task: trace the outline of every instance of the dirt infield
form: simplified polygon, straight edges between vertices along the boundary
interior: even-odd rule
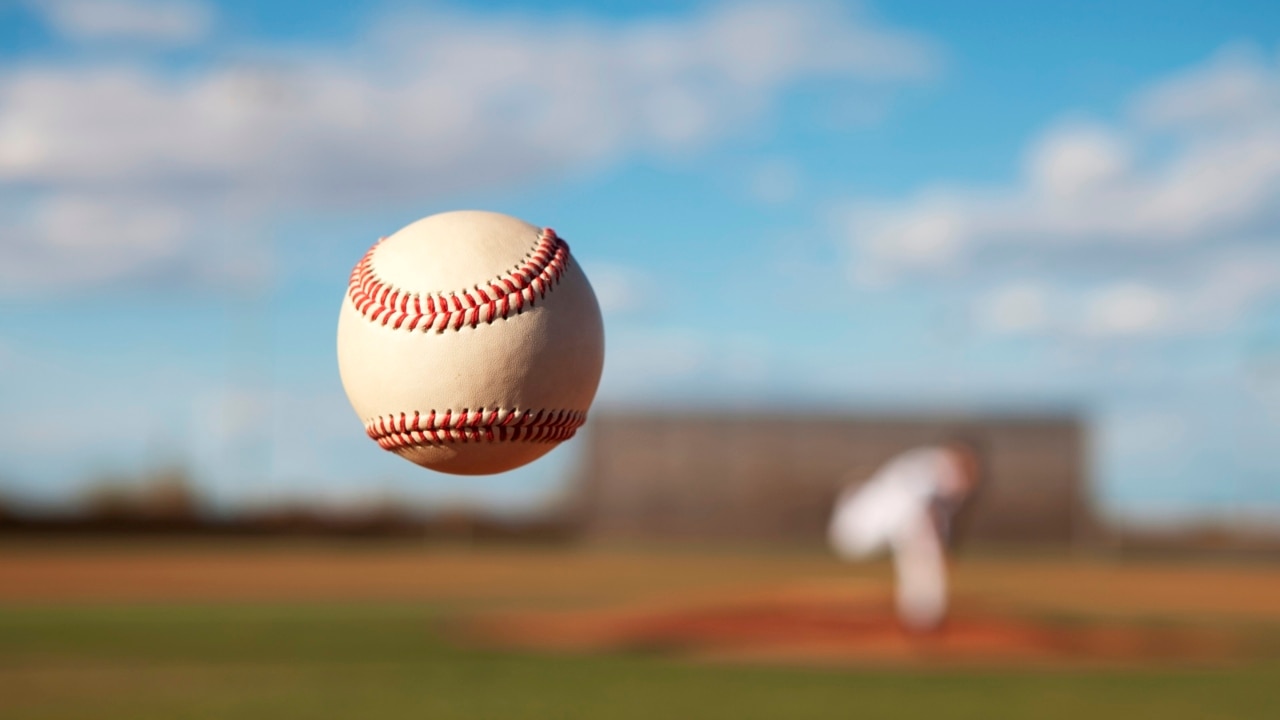
[[[566,605],[596,607],[682,598],[756,597],[780,589],[835,588],[849,601],[885,598],[892,581],[887,564],[846,565],[818,552],[700,551],[655,549],[431,546],[420,544],[341,544],[219,543],[24,542],[0,544],[0,603],[207,602],[242,601],[476,601],[517,606]],[[956,596],[1020,614],[1118,619],[1220,621],[1280,624],[1280,566],[1092,560],[1059,557],[1029,558],[963,557],[952,565]]]
[[[810,576],[822,577],[847,571],[819,554],[797,556],[553,548],[431,546],[406,543],[366,544],[315,544],[190,542],[186,543],[52,542],[0,544],[0,603],[72,603],[299,601],[476,601],[523,604],[598,602],[619,598],[635,599],[672,592],[773,584]]]
[[[886,598],[868,598],[867,593],[832,587],[822,590],[809,587],[777,590],[745,597],[705,598],[597,610],[492,614],[477,618],[468,630],[481,643],[541,650],[587,652],[620,651],[662,652],[717,661],[799,664],[948,665],[1036,666],[1173,663],[1220,663],[1241,655],[1244,647],[1232,633],[1198,628],[1115,623],[1053,623],[960,604],[940,629],[929,633],[909,632],[898,623]]]

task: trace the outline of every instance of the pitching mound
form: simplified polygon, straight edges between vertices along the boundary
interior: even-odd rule
[[[509,614],[485,617],[471,628],[484,642],[505,646],[557,651],[653,651],[720,661],[816,664],[893,665],[939,664],[1017,666],[1022,665],[1133,664],[1157,662],[1194,663],[1224,661],[1234,654],[1227,637],[1184,628],[1048,623],[984,612],[961,604],[940,630],[925,634],[909,632],[899,624],[888,602],[808,593],[776,593],[770,596],[696,601],[614,609]]]

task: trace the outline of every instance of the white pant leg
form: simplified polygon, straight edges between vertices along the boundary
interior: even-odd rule
[[[904,624],[913,629],[922,630],[936,628],[945,616],[947,608],[947,571],[944,551],[937,529],[927,512],[920,512],[893,541],[892,546],[896,577],[896,598],[898,613]]]

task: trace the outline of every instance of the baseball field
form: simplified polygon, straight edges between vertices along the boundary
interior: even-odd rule
[[[892,619],[888,567],[842,565],[815,551],[479,547],[397,544],[24,541],[0,544],[0,718],[807,718],[848,716],[899,718],[1273,718],[1280,712],[1280,569],[1269,564],[1122,560],[1081,557],[963,555],[954,564],[956,603],[948,625],[929,637],[905,634]]]

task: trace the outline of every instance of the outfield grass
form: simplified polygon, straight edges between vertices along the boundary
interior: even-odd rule
[[[1078,719],[1280,718],[1280,666],[1271,661],[1227,669],[1174,670],[850,671],[701,665],[657,656],[550,656],[465,648],[449,641],[448,614],[429,604],[256,604],[184,605],[162,604],[114,606],[10,607],[0,609],[0,716],[8,720],[81,718],[108,719],[293,718],[323,719],[580,718],[873,718]]]

